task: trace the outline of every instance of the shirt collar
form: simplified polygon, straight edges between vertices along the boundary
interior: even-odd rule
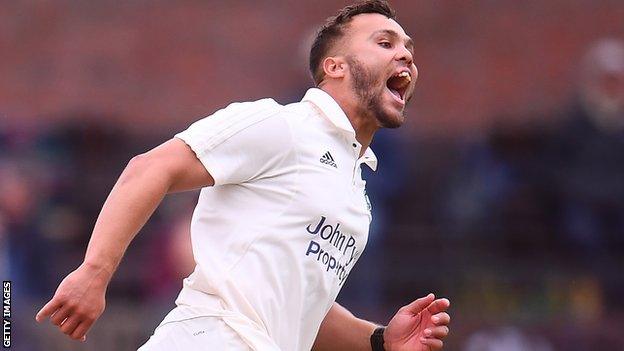
[[[372,171],[376,171],[378,163],[377,157],[376,156],[370,147],[368,147],[365,151],[363,157],[363,162],[366,164],[370,167]]]
[[[320,89],[316,88],[310,88],[303,97],[302,101],[307,101],[311,102],[318,107],[325,116],[338,128],[355,136],[355,132],[347,116],[331,95]]]
[[[354,141],[355,139],[355,131],[350,121],[342,109],[331,95],[320,89],[316,88],[309,88],[301,101],[308,101],[314,104],[330,122],[338,128],[351,135]],[[363,163],[365,163],[374,171],[377,169],[377,157],[369,146],[363,156]]]

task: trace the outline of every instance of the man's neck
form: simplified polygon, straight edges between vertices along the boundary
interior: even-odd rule
[[[349,120],[355,132],[356,139],[362,146],[359,157],[361,157],[369,146],[372,141],[374,134],[379,128],[376,121],[373,116],[363,113],[363,108],[358,103],[352,92],[346,92],[338,90],[326,85],[319,86],[319,88],[331,96],[337,103],[343,111]]]

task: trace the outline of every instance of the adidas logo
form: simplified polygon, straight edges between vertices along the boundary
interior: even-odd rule
[[[337,168],[337,163],[336,165],[335,161],[329,151],[328,151],[320,158],[320,162],[331,166],[335,168]]]

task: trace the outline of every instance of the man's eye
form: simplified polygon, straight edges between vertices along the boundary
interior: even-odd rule
[[[387,48],[391,48],[392,46],[393,45],[389,42],[385,41],[384,42],[380,42],[379,45],[382,47]]]

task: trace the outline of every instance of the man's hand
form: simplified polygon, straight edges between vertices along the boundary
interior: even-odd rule
[[[448,335],[449,331],[450,316],[445,311],[449,308],[450,304],[449,300],[445,299],[436,299],[432,293],[424,297],[416,300],[410,304],[401,308],[389,323],[384,333],[384,348],[389,351],[423,351],[440,350],[443,346],[443,339]]]
[[[103,269],[83,264],[64,279],[59,286],[54,296],[36,315],[36,319],[39,323],[49,316],[51,323],[59,327],[62,332],[73,339],[85,341],[87,331],[103,312],[105,307],[105,296],[106,288],[112,274]]]

